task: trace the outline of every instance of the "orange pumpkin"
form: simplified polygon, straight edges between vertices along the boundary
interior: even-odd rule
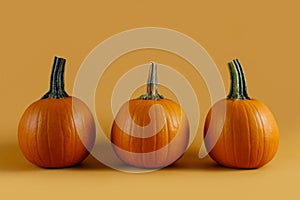
[[[148,79],[147,88],[147,94],[143,95],[139,98],[130,100],[123,105],[114,120],[111,132],[111,139],[115,151],[119,158],[126,163],[137,167],[146,168],[160,168],[171,164],[181,157],[185,151],[189,140],[189,126],[187,118],[180,106],[172,100],[163,98],[158,92],[158,88],[156,70],[156,64],[152,63]]]
[[[89,151],[93,147],[95,139],[95,126],[93,117],[89,109],[82,101],[77,98],[69,96],[64,89],[64,73],[65,59],[61,58],[55,57],[51,76],[50,91],[47,93],[39,100],[30,105],[25,111],[20,120],[18,130],[18,139],[20,148],[26,158],[35,165],[46,168],[59,168],[72,166],[79,163],[89,155]]]
[[[208,134],[211,136],[204,139],[205,143],[207,148],[212,150],[208,153],[214,161],[224,166],[235,168],[244,168],[248,169],[261,167],[270,161],[274,156],[278,148],[279,140],[279,136],[277,124],[271,112],[265,104],[258,100],[250,98],[247,93],[246,83],[243,70],[238,60],[236,59],[229,63],[229,68],[231,76],[231,89],[227,98],[216,103],[210,110],[206,118],[204,130],[204,138]],[[222,106],[226,104],[226,113],[222,111]],[[218,141],[214,146],[214,141]],[[211,113],[215,112],[213,116]]]

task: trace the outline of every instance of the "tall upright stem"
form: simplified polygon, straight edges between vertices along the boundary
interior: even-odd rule
[[[239,99],[241,100],[250,99],[250,97],[248,95],[245,77],[242,67],[238,59],[235,59],[229,63],[228,64],[229,69],[230,73],[231,83],[230,91],[227,97],[230,99]]]
[[[51,98],[55,98],[57,99],[67,97],[69,96],[66,92],[64,88],[64,74],[65,64],[66,60],[64,58],[60,58],[55,56],[51,74],[50,83],[50,88],[48,92],[42,97],[42,99]]]
[[[158,93],[158,89],[157,72],[157,66],[155,62],[151,62],[148,78],[147,83],[147,92],[146,94],[141,96],[140,98],[142,99],[149,100],[149,99],[154,100],[162,99],[163,97]]]

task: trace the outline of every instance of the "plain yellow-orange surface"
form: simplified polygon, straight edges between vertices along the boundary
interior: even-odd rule
[[[300,162],[299,127],[300,114],[299,61],[300,32],[299,23],[300,15],[299,10],[300,4],[297,0],[275,1],[240,1],[236,0],[220,1],[155,1],[34,1],[10,1],[2,2],[0,8],[0,25],[1,29],[0,46],[1,63],[0,80],[1,103],[0,150],[0,199],[220,199],[299,199]],[[208,93],[202,77],[193,76],[192,69],[186,61],[167,52],[149,49],[130,53],[119,58],[112,64],[99,84],[96,97],[97,116],[107,134],[113,120],[111,112],[102,112],[104,106],[110,102],[110,98],[104,98],[106,92],[110,92],[118,78],[133,66],[155,60],[173,67],[189,77],[200,101],[201,115],[197,136],[185,155],[175,165],[155,172],[143,174],[131,174],[117,171],[107,167],[90,157],[77,167],[67,169],[49,170],[38,168],[29,163],[22,155],[17,142],[17,126],[22,113],[32,102],[38,99],[48,90],[49,80],[53,57],[57,55],[67,59],[66,74],[66,89],[71,95],[75,78],[82,62],[94,47],[112,35],[129,29],[149,26],[169,28],[183,33],[191,37],[205,48],[218,67],[227,92],[229,84],[229,75],[226,64],[234,58],[239,58],[246,74],[250,96],[261,100],[271,109],[278,123],[280,134],[280,143],[278,153],[270,163],[257,170],[236,170],[219,167],[209,157],[201,160],[197,157],[201,142],[204,119],[210,106]],[[116,70],[118,66],[124,66],[121,71]]]

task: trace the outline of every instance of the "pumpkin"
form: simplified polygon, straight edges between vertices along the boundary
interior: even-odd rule
[[[157,72],[157,66],[152,61],[147,84],[147,93],[136,99],[131,99],[122,106],[116,116],[111,129],[111,140],[114,149],[118,157],[123,161],[128,164],[136,167],[149,169],[154,168],[161,168],[169,165],[173,163],[183,155],[187,147],[189,139],[189,124],[186,116],[180,105],[173,101],[164,97],[158,93]]]
[[[86,104],[77,98],[69,96],[64,89],[64,77],[65,59],[61,58],[55,57],[51,75],[50,90],[40,99],[31,104],[25,111],[20,120],[18,128],[18,139],[20,148],[25,157],[32,163],[43,168],[56,168],[69,167],[77,164],[87,157],[94,144],[95,138],[95,124],[92,114]]]
[[[228,64],[231,77],[231,86],[229,94],[227,98],[219,101],[211,108],[205,120],[204,133],[206,147],[211,150],[209,154],[211,158],[221,165],[228,167],[249,169],[261,167],[270,161],[274,156],[278,148],[279,140],[279,133],[277,124],[271,112],[264,103],[256,99],[251,98],[248,96],[245,78],[243,70],[239,60],[235,59]],[[222,112],[222,106],[226,104],[226,112]],[[206,137],[208,133],[211,137]],[[215,111],[214,115],[211,114]],[[217,140],[216,144],[213,143]]]

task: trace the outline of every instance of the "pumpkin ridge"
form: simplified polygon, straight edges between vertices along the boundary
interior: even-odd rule
[[[149,110],[151,106],[149,108],[147,105],[147,110],[148,111],[144,112],[145,106],[146,105],[141,106],[141,104],[137,104],[139,105],[135,107],[134,117],[134,121],[133,122],[135,123],[139,126],[141,126],[140,123],[141,118],[143,121],[145,118],[145,117],[149,115]],[[141,116],[143,117],[139,118],[139,115],[142,107],[143,111],[143,113],[148,113],[147,114],[146,116],[144,115]],[[141,150],[141,152],[145,152],[145,145],[143,145],[143,142],[140,146]],[[143,130],[142,134],[144,135],[144,125],[142,124],[143,129],[141,130]],[[134,133],[133,131],[135,130],[133,129],[134,130],[130,133]],[[133,128],[136,126],[132,126]],[[137,118],[139,120],[136,120]],[[136,121],[138,122],[136,123],[135,120]],[[132,136],[132,135],[133,134],[129,135]]]
[[[28,156],[30,160],[34,161],[35,157],[37,157],[40,162],[42,162],[41,158],[38,156],[37,152],[32,151],[32,149],[30,147],[33,145],[28,142],[33,141],[29,138],[34,137],[34,141],[37,142],[36,140],[37,134],[35,135],[30,134],[26,134],[26,139],[27,141],[25,147],[26,145],[26,150],[29,151],[29,155],[26,156]],[[37,104],[39,103],[34,103],[31,108],[35,113],[38,109],[38,105]],[[28,123],[32,120],[32,116],[29,115],[26,121],[26,123]],[[26,133],[28,130],[26,127]],[[37,129],[37,127],[34,128]],[[36,118],[35,120],[37,120]],[[27,124],[26,125],[27,128]]]
[[[257,147],[258,145],[258,151],[255,157],[256,157],[255,163],[252,165],[256,166],[254,167],[259,166],[260,161],[263,156],[263,153],[260,152],[265,152],[260,150],[262,149],[260,148],[261,144],[261,138],[263,134],[261,132],[259,128],[259,123],[257,118],[256,117],[252,118],[255,120],[253,120],[255,123],[256,132],[257,134],[256,139],[258,142]],[[256,113],[257,113],[257,110],[254,104],[255,100],[253,99],[249,100],[251,101],[247,101],[247,102],[249,106],[250,107],[251,107],[253,111],[251,112]],[[261,156],[259,155],[261,154]],[[260,139],[257,139],[258,138]]]
[[[62,150],[62,151],[64,150],[62,146],[61,146],[62,144],[61,143],[59,147],[57,144],[56,139],[57,137],[60,141],[62,137],[62,133],[61,129],[59,129],[60,131],[55,130],[59,127],[60,128],[61,119],[60,116],[60,109],[57,110],[60,106],[55,103],[54,104],[52,108],[54,107],[54,109],[52,109],[52,112],[55,113],[55,128],[54,127],[55,132],[53,131],[50,132],[49,135],[51,139],[50,142],[51,147],[55,146],[57,146],[55,147]],[[55,163],[59,163],[60,166],[61,164],[61,159],[60,156],[58,160],[56,157],[56,154],[52,154],[54,153],[51,151],[50,152],[52,158],[52,162]],[[55,140],[53,140],[54,136],[55,134]],[[51,120],[53,124],[54,120],[53,120]],[[60,101],[59,99],[58,101]],[[53,148],[49,148],[51,149]]]
[[[154,144],[153,145],[154,149],[159,149],[158,143],[159,145],[158,139],[156,134],[155,137],[153,137]]]
[[[31,156],[34,155],[31,150],[32,149],[28,147],[32,146],[28,143],[32,140],[29,139],[30,135],[31,134],[25,134],[26,139],[25,141],[25,145],[22,140],[22,144],[21,147],[23,147],[26,151],[30,152],[26,154],[26,155],[30,161],[32,161],[35,159]],[[29,120],[33,117],[30,115],[27,117],[26,115],[26,119],[24,116],[21,118],[21,120],[24,120],[23,117],[27,120],[26,121],[26,132],[28,131],[27,127],[31,126],[30,125],[30,123],[28,123],[32,120]],[[29,108],[33,110],[36,109],[36,104],[38,103],[35,103],[29,106],[31,107],[27,108],[30,109]],[[20,135],[22,136],[19,135],[20,138],[23,137],[24,134]],[[19,144],[21,141],[19,138]],[[24,112],[28,115],[26,112],[27,110]],[[21,129],[22,129],[22,127],[18,128]]]
[[[146,134],[145,133],[144,127],[145,127],[144,123],[146,116],[147,118],[149,114],[149,110],[151,106],[149,108],[148,101],[144,104],[140,104],[140,102],[138,99],[138,103],[136,107],[135,105],[135,109],[134,116],[135,116],[141,112],[145,114],[140,116],[142,117],[138,120],[137,124],[134,119],[133,123],[134,122],[135,123],[139,126],[142,126],[142,135]],[[139,140],[141,141],[139,150],[138,151],[142,153],[143,153],[147,152],[146,147],[146,145],[145,145],[147,141],[138,139],[138,138],[135,139],[135,137],[128,137],[133,140]],[[144,167],[146,162],[143,156],[140,156],[139,158],[140,160],[138,161],[144,165]],[[132,150],[133,148],[133,145],[130,144],[130,148],[131,146],[132,148],[130,151],[131,152],[135,152],[135,150]],[[142,123],[141,125],[140,121],[141,119]],[[149,122],[155,124],[151,121]],[[132,136],[132,135],[133,134],[129,135]],[[154,119],[150,119],[152,120]],[[132,127],[134,127],[133,125]],[[133,133],[132,131],[131,133]]]
[[[41,116],[41,108],[37,106],[36,105],[37,109],[38,116],[36,120],[37,120],[36,123],[37,124],[35,132],[36,132],[35,139],[36,144],[37,148],[36,150],[36,154],[38,158],[39,161],[40,159],[40,163],[44,163],[44,162],[40,154],[39,141],[38,143],[40,134],[44,134],[40,132],[40,128],[41,124],[38,122],[42,121],[41,122],[44,120],[40,120]]]
[[[145,121],[145,116],[143,116],[142,122],[142,126],[143,134],[145,130],[144,131],[145,127],[145,123],[144,125]],[[145,145],[145,140],[142,140],[141,151],[142,152],[144,152],[144,148],[143,148]],[[141,158],[143,166],[146,166],[145,162],[146,163],[144,156],[141,156]],[[142,111],[143,109],[143,112],[146,108],[146,103],[145,105],[144,103]]]
[[[230,161],[228,162],[234,162],[234,158],[232,161],[229,155],[232,153],[229,152],[228,154],[229,148],[226,148],[227,144],[227,135],[226,133],[228,128],[225,128],[226,123],[229,123],[226,121],[227,117],[227,113],[229,117],[228,111],[226,111],[225,115],[224,124],[221,130],[220,136],[218,136],[222,139],[223,143],[223,151],[225,152],[225,156],[223,157],[225,157],[224,161],[226,162]],[[228,103],[226,106],[228,107],[228,104],[231,104],[230,107],[232,108],[234,103],[234,101],[228,101]],[[233,108],[232,110],[231,108],[230,115],[229,119],[232,119],[233,117]],[[212,119],[212,115],[211,113],[211,117]],[[214,144],[217,145],[217,144],[218,143]],[[212,148],[211,150],[213,150]]]
[[[259,108],[255,105],[256,110],[258,114],[260,121],[262,133],[263,141],[263,154],[260,160],[259,161],[259,165],[263,164],[262,163],[266,158],[266,154],[267,152],[265,151],[266,147],[266,136],[265,138],[266,133],[265,126],[263,122],[262,115]],[[259,101],[258,103],[260,103]]]
[[[74,103],[75,100],[72,96],[71,99],[72,97],[70,104],[71,104],[72,114],[70,115],[71,121],[72,126],[71,129],[77,134],[79,134],[77,129],[74,117],[75,115],[75,111],[76,113]],[[77,150],[76,135],[74,134],[70,134],[72,135],[72,139],[71,139],[73,144],[72,147],[73,145],[72,151],[73,151],[72,155],[73,155],[72,159],[70,159],[72,163],[74,163],[75,155]]]
[[[66,150],[65,149],[65,129],[63,125],[62,126],[64,119],[65,121],[65,116],[63,116],[60,114],[65,112],[63,111],[68,111],[67,108],[67,104],[66,106],[64,100],[60,99],[58,100],[61,101],[61,104],[55,104],[56,117],[55,122],[56,120],[56,126],[58,130],[55,131],[58,131],[52,134],[56,134],[56,138],[60,141],[55,143],[60,145],[56,147],[60,149],[60,151],[61,151],[57,160],[55,159],[55,162],[59,161],[58,162],[59,164],[57,165],[62,166],[64,162],[65,164],[65,155],[64,155]],[[56,154],[55,157],[57,156]],[[61,105],[62,104],[64,105]]]
[[[168,145],[173,142],[175,142],[175,138],[178,136],[179,132],[184,124],[183,125],[184,119],[184,113],[182,109],[180,108],[179,107],[180,112],[179,116],[177,113],[179,113],[176,111],[179,105],[180,104],[175,103],[172,101],[168,99],[162,99],[161,102],[165,105],[165,109],[169,110],[167,111],[169,112],[164,112],[168,114],[168,117],[166,117],[166,121],[167,126],[168,130],[168,136],[167,134],[168,140]],[[169,158],[170,151],[171,151],[168,147],[167,155]],[[172,125],[173,125],[176,124],[176,126],[171,128],[169,127]],[[174,134],[174,127],[177,130]],[[168,122],[167,120],[168,118],[169,120]],[[173,104],[172,106],[170,105]],[[173,131],[170,131],[171,130]]]
[[[68,123],[66,124],[70,124],[68,118],[69,120],[69,116],[65,116],[61,119],[57,121],[59,121],[59,126],[61,131],[62,129],[62,142],[63,140],[62,145],[63,145],[62,150],[63,151],[62,154],[62,160],[64,163],[68,161],[67,159],[66,152],[67,152],[66,148],[68,148],[66,144],[67,142],[65,138],[66,138],[66,132],[69,130],[66,130],[66,126],[63,126],[62,124],[62,120],[66,120]],[[67,101],[66,99],[62,99],[63,101],[66,105],[64,106],[59,105],[62,107],[61,110],[61,111],[65,111],[65,113],[69,113],[68,104],[66,103]],[[72,114],[70,115],[73,115],[73,113],[71,112]]]
[[[128,147],[129,145],[129,149],[122,148],[122,149],[127,151],[132,152],[131,144],[133,139],[134,138],[131,138],[129,134],[132,132],[132,125],[129,123],[125,123],[125,126],[126,124],[129,128],[128,129],[130,133],[127,133],[123,131],[121,127],[117,127],[123,132],[125,133],[123,134],[121,134],[121,139],[120,137],[121,142],[119,140],[118,143],[122,143],[119,145],[122,146],[123,146],[124,142],[125,141],[127,141],[128,145],[125,145],[127,144],[124,145]],[[133,120],[131,116],[131,111],[129,117],[131,117],[131,120]],[[126,139],[127,138],[129,138],[128,141]],[[118,123],[117,126],[119,126]],[[120,136],[120,134],[117,135]],[[126,128],[125,130],[127,130]],[[125,138],[125,140],[123,139]]]
[[[66,112],[70,112],[69,109],[69,105],[71,109],[71,116],[65,116],[66,119],[64,119],[68,122],[68,126],[63,126],[63,134],[64,138],[66,137],[66,133],[70,132],[70,136],[71,135],[69,139],[71,142],[73,147],[74,143],[73,136],[73,134],[71,134],[70,128],[69,126],[74,123],[72,119],[74,114],[73,111],[72,102],[73,98],[71,101],[71,103],[69,103],[68,98],[64,98],[63,101],[66,105],[67,106],[61,106],[63,107],[62,109]],[[72,163],[73,161],[74,155],[74,153],[72,154],[73,156],[71,159],[68,159],[67,150],[65,148],[66,148],[71,149],[75,149],[71,147],[69,148],[67,146],[66,140],[65,139],[63,143],[64,147],[64,149],[63,158],[64,162],[68,162]]]
[[[247,127],[248,131],[247,132],[249,140],[248,141],[248,166],[249,168],[252,164],[251,159],[251,154],[252,136],[251,138],[252,131],[250,125],[251,124],[249,112],[246,106],[247,103],[248,105],[247,101],[243,101],[243,108],[246,115]]]
[[[261,114],[259,111],[259,110],[255,104],[254,103],[254,107],[256,111],[258,116],[259,116],[259,124],[262,131],[261,132],[261,136],[263,137],[262,148],[262,152],[263,152],[262,156],[259,160],[259,164],[257,165],[261,165],[261,164],[265,158],[265,130],[264,125]]]
[[[168,129],[171,130],[174,128],[178,128],[178,124],[180,124],[180,122],[178,118],[177,113],[175,110],[175,106],[176,106],[178,105],[173,106],[169,105],[169,101],[170,100],[165,100],[164,102],[165,108],[168,112],[164,112],[168,114],[168,117],[165,118],[169,120],[168,122],[166,119],[166,122],[168,125],[169,126]],[[171,135],[170,135],[172,131],[169,131],[169,137],[168,141],[170,142],[175,138]],[[176,122],[177,127],[172,127],[170,128],[171,125],[175,123],[173,122]],[[182,117],[182,113],[180,113],[180,117]],[[167,101],[168,101],[168,103],[166,102]],[[172,101],[171,103],[173,103]]]
[[[130,131],[129,133],[124,133],[128,135],[126,136],[129,137],[129,142],[130,140],[129,147],[130,147],[129,150],[131,152],[135,152],[134,148],[136,147],[133,145],[131,145],[135,137],[132,137],[132,134],[135,131],[134,128],[136,126],[132,125],[132,123],[140,125],[139,122],[140,121],[136,119],[138,118],[136,117],[140,110],[140,105],[138,101],[135,105],[138,105],[136,106],[135,106],[133,111],[132,112],[132,117],[131,115],[128,117],[131,117]],[[140,146],[141,152],[143,152],[143,148],[142,145]],[[146,116],[142,116],[143,118]],[[132,138],[132,141],[131,139]]]
[[[167,124],[171,124],[175,122],[174,121],[176,121],[176,124],[178,124],[178,122],[176,114],[176,112],[174,110],[173,106],[168,105],[169,102],[166,98],[163,102],[162,100],[164,106],[164,110],[165,108],[168,112],[165,113],[168,114],[168,117],[167,117],[169,121],[168,121],[169,123]],[[168,103],[166,102],[167,100],[168,102]],[[172,116],[176,116],[174,117]],[[175,118],[175,119],[175,120],[173,119]]]
[[[118,136],[118,134],[115,135],[111,134],[110,139],[112,142],[112,144],[118,147],[122,145],[118,145],[117,138],[120,137],[120,140],[123,141],[124,141],[123,138],[122,134],[121,136]],[[115,129],[119,129],[121,130],[121,128],[120,128],[118,122],[117,124],[117,119],[114,119],[113,121],[112,128],[111,132],[113,132],[114,127]],[[121,110],[117,113],[116,118],[120,117],[119,118],[121,117],[118,116],[121,111]],[[126,126],[125,127],[126,129]]]
[[[154,130],[156,134],[155,134],[153,138],[155,139],[153,140],[157,140],[158,134],[159,133],[164,131],[166,124],[164,124],[164,126],[160,129],[162,130],[158,130],[158,124],[157,120],[158,122],[157,117],[158,115],[161,110],[159,109],[155,109],[155,121],[154,125],[155,123],[154,127],[155,126]],[[164,148],[166,145],[163,144],[159,149]],[[156,156],[155,154],[155,159],[157,159],[157,152],[155,152]],[[158,104],[158,105],[162,106],[160,101]],[[165,112],[165,110],[162,111]]]
[[[233,147],[233,157],[234,165],[236,166],[238,165],[236,151],[237,153],[236,141],[235,134],[236,136],[235,123],[237,122],[232,122],[234,123],[229,123],[231,124],[231,128],[230,129],[234,132],[230,135],[232,135]],[[237,110],[233,107],[236,107],[236,103],[238,102],[235,102],[240,100],[233,100],[232,113],[233,116],[235,116],[234,114],[236,113],[233,111]],[[233,117],[231,118],[229,119],[236,119]]]
[[[169,144],[172,140],[171,136],[169,135],[171,134],[170,131],[171,133],[170,128],[170,122],[168,121],[171,117],[171,114],[168,112],[166,112],[166,108],[168,108],[168,106],[166,102],[165,101],[167,100],[161,100],[160,102],[164,109],[165,115],[166,115],[165,118],[165,123],[164,128],[167,134],[166,135],[167,139],[166,137],[166,140],[168,144],[164,145],[165,148],[166,145],[170,145]],[[167,154],[166,152],[167,156],[166,157],[168,158],[170,153],[169,152],[169,148],[167,148]]]
[[[51,149],[50,147],[50,143],[49,143],[50,141],[49,136],[51,132],[50,130],[49,132],[50,127],[49,123],[51,122],[49,120],[50,116],[49,118],[50,114],[50,110],[52,109],[49,109],[48,105],[45,113],[47,113],[46,116],[47,126],[46,133],[47,137],[44,137],[48,140],[46,141],[47,145],[47,149],[46,147],[48,153],[49,159],[49,163],[48,163],[51,167],[52,162],[52,158],[50,150]]]

